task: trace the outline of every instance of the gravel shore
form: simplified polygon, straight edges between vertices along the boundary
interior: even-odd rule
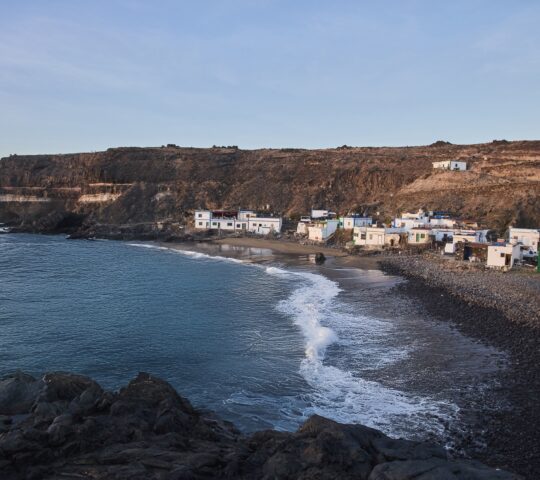
[[[498,389],[493,392],[508,407],[499,409],[486,408],[483,418],[476,427],[482,434],[488,444],[482,449],[465,439],[461,446],[466,453],[489,464],[497,464],[518,472],[532,480],[540,477],[540,276],[533,273],[515,272],[482,271],[429,256],[397,256],[383,258],[379,264],[385,272],[405,276],[409,281],[396,286],[401,291],[418,299],[432,317],[450,322],[465,334],[482,342],[492,345],[509,353],[511,364],[501,375]]]

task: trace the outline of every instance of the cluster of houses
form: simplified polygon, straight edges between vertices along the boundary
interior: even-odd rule
[[[454,255],[457,259],[483,263],[488,266],[506,269],[512,267],[518,261],[531,260],[538,256],[538,246],[540,242],[540,229],[509,228],[509,235],[506,240],[498,238],[493,230],[480,228],[475,221],[456,219],[446,212],[427,212],[420,210],[414,213],[404,213],[392,220],[391,225],[382,225],[374,223],[373,218],[355,213],[339,216],[334,212],[323,209],[313,209],[310,215],[301,217],[297,225],[296,235],[314,243],[326,243],[340,230],[352,232],[352,239],[349,243],[350,247],[360,247],[367,250],[417,248],[436,246],[445,254]],[[248,232],[259,235],[278,234],[282,231],[283,221],[279,215],[251,210],[196,210],[194,216],[195,228],[201,230],[212,230],[243,233]]]

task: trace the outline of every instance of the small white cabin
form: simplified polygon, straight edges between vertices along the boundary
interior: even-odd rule
[[[320,242],[325,242],[330,236],[334,234],[338,227],[338,220],[329,219],[324,221],[315,222],[307,226],[309,240]]]
[[[363,246],[370,248],[382,248],[385,246],[398,246],[400,241],[400,236],[403,232],[403,229],[372,226],[365,226],[363,227],[355,227],[353,230],[353,241],[354,245]]]
[[[520,246],[516,244],[514,245],[507,243],[495,243],[487,246],[487,260],[486,265],[489,267],[507,269],[512,268],[516,260],[520,260]]]
[[[358,215],[353,214],[343,217],[343,229],[353,229],[354,227],[371,226],[373,222],[371,217],[365,217]]]
[[[449,161],[444,161],[432,162],[433,169],[438,169],[456,171],[467,171],[467,163],[462,161],[448,160]]]

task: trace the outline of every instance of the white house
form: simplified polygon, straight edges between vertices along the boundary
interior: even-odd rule
[[[513,244],[502,242],[499,242],[488,245],[487,251],[487,259],[486,266],[494,268],[501,268],[505,269],[512,268],[515,261],[520,259],[520,246],[517,244]]]
[[[401,234],[403,234],[403,229],[372,226],[364,226],[362,227],[355,227],[353,230],[353,241],[354,245],[363,246],[370,248],[382,248],[385,246],[398,246],[399,244]]]
[[[409,244],[416,245],[421,245],[430,243],[432,239],[432,232],[430,228],[424,227],[418,227],[408,230],[408,236],[407,240]]]
[[[326,220],[316,221],[312,223],[307,226],[309,240],[320,242],[325,242],[330,236],[334,234],[338,227],[338,223],[339,223],[337,219],[328,219]]]
[[[205,230],[219,230],[228,231],[249,232],[264,235],[271,232],[280,233],[282,226],[282,217],[265,214],[259,214],[253,211],[249,210],[230,211],[220,210],[213,211],[207,210],[196,210],[194,218],[195,228]]]
[[[443,161],[433,162],[432,161],[433,169],[437,169],[457,171],[463,171],[467,170],[467,164],[466,162],[451,160],[447,161]]]
[[[373,222],[371,217],[364,217],[360,215],[356,214],[349,214],[342,219],[344,229],[352,229],[355,227],[367,226],[371,226]]]
[[[451,253],[451,254],[455,252],[456,244],[460,242],[469,243],[488,243],[488,235],[490,231],[486,229],[482,230],[476,230],[456,229],[452,229],[452,242],[446,243],[444,252],[447,253]],[[435,231],[435,239],[438,239],[439,232],[444,232],[444,230]]]
[[[538,248],[540,241],[540,229],[536,229],[516,228],[511,227],[509,230],[509,242],[513,244],[521,244],[522,246],[523,256],[533,257],[538,255]]]
[[[321,219],[332,218],[336,217],[336,213],[325,209],[312,209],[311,212],[311,219],[314,220]]]
[[[403,212],[400,217],[393,218],[392,225],[395,228],[401,228],[408,229],[425,226],[429,224],[429,216],[420,208],[417,213]]]

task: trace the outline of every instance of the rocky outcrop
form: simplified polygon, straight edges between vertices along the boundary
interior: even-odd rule
[[[48,373],[41,380],[19,373],[0,380],[0,469],[3,480],[75,478],[102,479],[165,479],[169,480],[222,478],[233,479],[351,479],[359,480],[515,479],[520,477],[503,471],[492,469],[473,461],[449,459],[444,449],[433,444],[391,439],[379,431],[359,425],[344,425],[314,415],[295,433],[263,431],[246,438],[230,424],[210,414],[197,411],[166,382],[143,372],[117,393],[103,391],[97,383],[87,377],[66,373]]]
[[[158,222],[184,223],[195,208],[267,208],[289,215],[302,214],[318,204],[339,212],[351,210],[373,214],[384,220],[402,210],[415,210],[419,208],[450,210],[457,215],[476,218],[501,232],[511,222],[524,226],[538,226],[540,222],[540,141],[523,141],[468,145],[435,144],[431,146],[390,148],[342,148],[321,150],[281,149],[242,150],[235,148],[219,148],[201,149],[170,146],[159,148],[114,148],[104,152],[58,155],[12,156],[0,160],[0,223],[8,223],[30,231],[75,231],[83,226],[105,230],[107,225],[136,225],[138,229],[152,230]],[[432,169],[431,161],[458,159],[468,162],[468,172],[447,172]]]

